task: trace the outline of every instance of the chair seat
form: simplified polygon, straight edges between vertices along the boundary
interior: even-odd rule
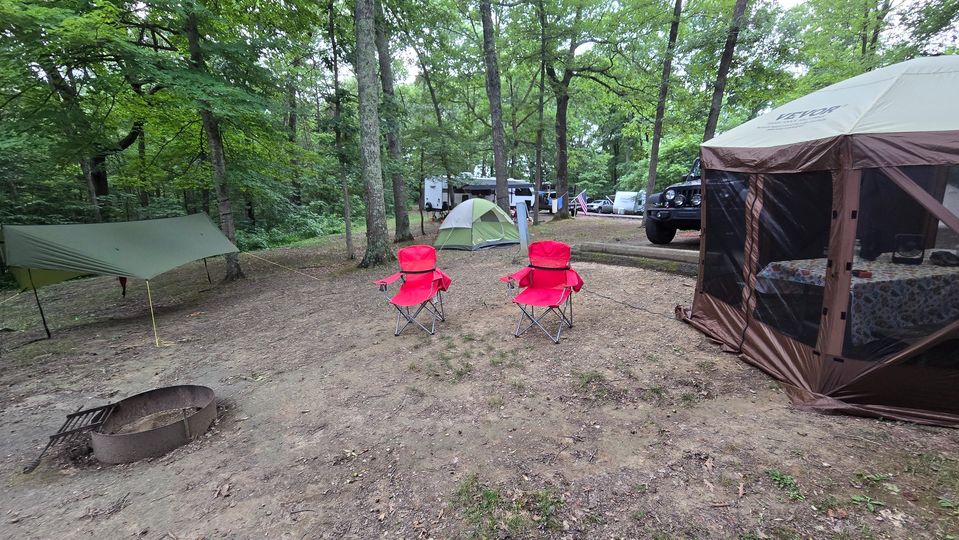
[[[512,302],[523,305],[531,305],[541,307],[559,307],[566,299],[570,293],[570,288],[542,288],[528,287],[514,297]]]
[[[390,300],[391,304],[404,307],[411,307],[416,306],[431,299],[438,292],[434,282],[427,284],[416,284],[404,283],[397,292]]]

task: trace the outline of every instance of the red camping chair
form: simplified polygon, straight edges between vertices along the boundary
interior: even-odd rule
[[[397,309],[396,329],[394,335],[398,336],[409,324],[414,324],[431,335],[435,334],[436,321],[445,321],[442,297],[442,292],[447,290],[451,283],[451,278],[436,267],[437,256],[434,247],[426,245],[415,245],[398,250],[398,256],[400,271],[376,282],[382,292],[386,293],[389,284],[402,279],[399,291],[387,300]],[[416,317],[425,309],[432,317],[431,326],[428,330]],[[400,323],[404,318],[406,322],[401,328]]]
[[[564,326],[573,328],[572,293],[580,291],[584,282],[577,272],[570,267],[570,245],[555,241],[539,241],[529,245],[529,265],[516,273],[499,278],[511,289],[515,287],[514,283],[524,289],[512,299],[519,306],[521,313],[514,336],[518,337],[535,325],[555,342],[559,344],[561,332]],[[543,326],[542,321],[550,312],[556,314],[560,320],[555,336]],[[547,308],[539,317],[535,317],[535,307]],[[529,323],[521,330],[522,323],[528,319]]]

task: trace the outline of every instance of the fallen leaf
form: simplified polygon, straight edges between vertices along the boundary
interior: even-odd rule
[[[708,487],[711,492],[715,490],[714,485],[708,481],[709,480],[704,479],[704,484]]]
[[[711,473],[713,470],[714,466],[714,462],[712,457],[708,457],[705,461],[704,463],[704,467],[707,471]]]
[[[740,482],[738,488],[738,497],[741,498],[744,496],[744,482]]]

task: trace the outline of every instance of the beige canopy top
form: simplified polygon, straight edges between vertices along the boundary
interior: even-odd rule
[[[959,88],[959,56],[941,56],[915,59],[872,71],[840,82],[790,102],[718,136],[702,144],[703,164],[706,168],[724,170],[778,172],[838,169],[842,150],[851,152],[853,168],[858,168],[956,162],[954,150],[959,138],[959,108],[956,104],[956,93]]]

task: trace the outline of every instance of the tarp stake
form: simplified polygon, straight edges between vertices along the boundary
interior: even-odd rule
[[[204,256],[203,261],[204,265],[209,284],[212,285],[212,281],[208,267],[207,260]]]
[[[158,335],[153,305],[152,301],[152,297],[149,280],[146,280],[146,285],[148,296],[148,300],[150,309],[151,319],[153,331],[155,338],[156,347],[160,347],[160,341]]]
[[[37,290],[33,282],[32,277],[32,273],[28,267],[28,275],[31,282],[31,286],[35,296],[35,298],[44,328],[48,339],[52,337],[46,321],[42,306],[40,302]]]

